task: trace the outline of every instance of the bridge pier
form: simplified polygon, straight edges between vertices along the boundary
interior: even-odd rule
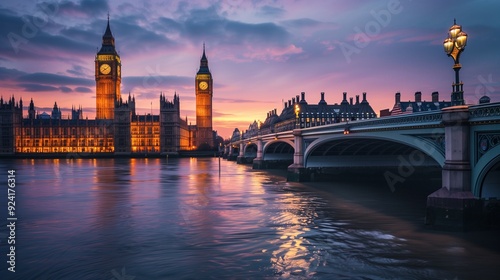
[[[261,138],[259,137],[257,140],[257,155],[255,159],[253,160],[252,167],[254,169],[265,169],[264,161],[263,156],[263,143]]]
[[[426,223],[437,229],[452,230],[465,230],[477,228],[480,224],[482,213],[482,207],[481,200],[475,197],[471,190],[470,144],[469,125],[468,121],[469,117],[469,111],[468,106],[456,106],[442,109],[442,122],[445,127],[445,162],[442,171],[442,188],[427,197]]]
[[[288,167],[287,172],[287,181],[300,182],[309,181],[310,177],[308,169],[304,165],[304,143],[302,133],[300,129],[293,130],[294,142],[295,147],[294,148],[294,159],[293,164]]]
[[[239,154],[237,158],[236,157],[237,164],[241,164],[245,163],[244,150],[245,146],[243,142],[241,142],[240,145]]]
[[[228,146],[224,146],[223,154],[222,157],[223,159],[227,159],[230,153],[230,145],[226,145]]]
[[[231,145],[230,147],[230,151],[228,156],[227,159],[229,161],[236,161],[237,157],[234,153],[235,148]]]

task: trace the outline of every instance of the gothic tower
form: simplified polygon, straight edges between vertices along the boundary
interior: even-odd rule
[[[213,147],[214,143],[212,125],[212,107],[213,85],[213,80],[208,65],[208,61],[205,52],[205,45],[203,45],[203,53],[200,62],[200,67],[195,79],[196,99],[196,122],[197,128],[196,141],[196,145],[198,148],[202,147],[206,148]]]
[[[115,41],[110,28],[108,15],[108,21],[106,30],[102,38],[102,46],[96,56],[95,61],[96,96],[96,119],[106,119],[110,120],[114,119],[114,111],[116,104],[120,99],[121,71],[121,60],[115,48]]]

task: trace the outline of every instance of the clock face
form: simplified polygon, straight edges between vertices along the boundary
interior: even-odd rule
[[[199,83],[199,88],[202,90],[206,90],[208,87],[208,83],[204,81],[203,81]]]
[[[103,74],[109,74],[111,71],[111,66],[107,64],[102,64],[100,67],[100,72]]]

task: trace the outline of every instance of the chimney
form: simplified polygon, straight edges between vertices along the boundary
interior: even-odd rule
[[[347,96],[347,92],[343,92],[343,101],[347,101],[347,97],[345,96]]]
[[[296,103],[299,103],[299,95],[296,95]]]
[[[395,102],[396,104],[400,103],[400,99],[401,95],[398,91],[395,95]]]
[[[359,95],[356,95],[356,104],[359,104]]]
[[[422,95],[420,91],[416,92],[415,93],[415,102],[421,102],[421,95]]]
[[[354,98],[350,97],[350,105],[353,105],[353,99]]]
[[[284,107],[286,110],[288,103],[287,102],[284,102]]]
[[[321,92],[321,101],[325,101],[324,98],[325,93],[323,92]]]
[[[432,92],[432,102],[436,103],[439,102],[439,94],[436,90],[436,92]]]
[[[301,92],[301,102],[304,101],[305,101],[305,92]]]
[[[362,92],[364,93],[362,94],[363,96],[362,102],[363,100],[363,102],[367,102],[366,97],[366,92]]]

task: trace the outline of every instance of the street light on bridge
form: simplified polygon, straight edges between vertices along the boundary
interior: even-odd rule
[[[299,118],[300,108],[299,104],[295,104],[295,108],[294,112],[295,110],[296,120],[296,128],[300,128],[299,122]]]
[[[455,82],[452,86],[453,90],[451,98],[452,105],[464,105],[463,94],[463,83],[459,79],[459,70],[461,69],[461,65],[459,62],[459,58],[465,47],[467,42],[467,34],[462,31],[462,27],[456,24],[456,20],[454,20],[454,24],[449,30],[448,38],[445,39],[443,43],[444,49],[448,56],[451,56],[454,60],[454,64],[453,68],[455,72]]]

